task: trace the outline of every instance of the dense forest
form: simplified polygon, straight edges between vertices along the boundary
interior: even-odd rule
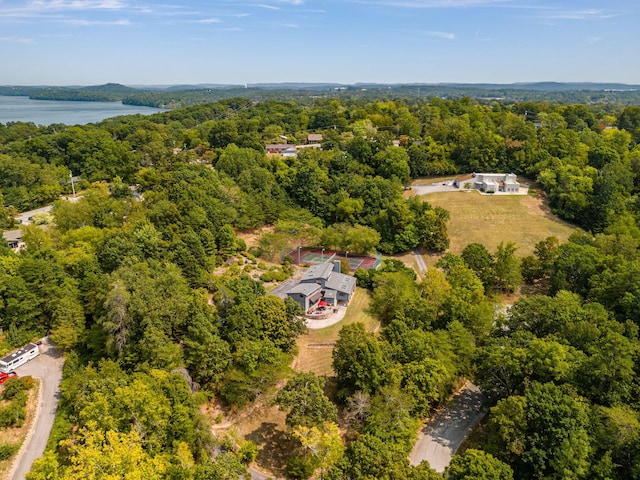
[[[286,471],[291,478],[372,479],[442,479],[427,465],[411,467],[407,458],[421,421],[446,399],[464,377],[474,380],[492,401],[491,414],[473,446],[453,459],[446,478],[637,478],[640,474],[639,368],[640,242],[638,189],[640,177],[640,106],[477,102],[468,99],[318,99],[303,102],[233,98],[148,116],[119,117],[88,126],[0,124],[0,225],[12,229],[16,212],[53,203],[53,219],[22,227],[26,249],[18,253],[0,245],[0,323],[5,351],[47,333],[66,354],[59,412],[46,455],[36,463],[30,479],[116,478],[227,479],[243,475],[257,452],[255,443],[236,438],[214,436],[199,406],[213,400],[238,411],[269,392],[286,414],[291,449]],[[296,339],[304,330],[297,303],[268,294],[263,281],[291,275],[288,253],[298,245],[316,245],[358,252],[399,253],[418,247],[443,254],[437,266],[421,277],[398,260],[386,259],[377,271],[357,271],[358,284],[370,290],[372,311],[383,326],[375,335],[358,323],[343,328],[333,351],[334,389],[327,389],[324,377],[290,371]],[[449,211],[403,193],[413,178],[473,172],[508,171],[538,181],[555,213],[581,227],[564,245],[552,237],[538,243],[534,255],[518,258],[515,244],[503,243],[492,253],[480,244],[469,244],[458,256],[447,252]],[[302,148],[296,157],[267,156],[264,143],[305,143],[309,133],[322,133],[322,149]],[[505,313],[494,308],[502,293],[514,293],[525,283],[531,288]],[[70,203],[69,170],[81,177],[81,199]],[[265,228],[258,245],[248,249],[240,235]],[[261,280],[253,275],[263,262],[280,263]]]
[[[171,109],[234,98],[244,98],[262,101],[270,99],[294,101],[310,105],[318,98],[347,100],[385,100],[392,98],[425,102],[432,98],[457,99],[468,97],[483,103],[498,101],[502,103],[527,102],[562,104],[637,105],[640,101],[640,89],[638,85],[611,83],[570,83],[541,82],[537,83],[497,84],[360,84],[349,85],[335,84],[291,83],[232,85],[213,84],[209,85],[136,86],[130,87],[113,83],[93,86],[73,87],[45,86],[0,86],[0,95],[20,95],[41,100],[91,101],[121,101],[125,104]]]

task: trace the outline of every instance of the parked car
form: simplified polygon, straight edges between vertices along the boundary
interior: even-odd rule
[[[6,382],[9,378],[13,378],[18,376],[17,375],[15,372],[4,373],[6,372],[0,372],[0,384],[2,384]]]

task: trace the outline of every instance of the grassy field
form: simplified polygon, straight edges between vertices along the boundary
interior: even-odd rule
[[[310,330],[298,338],[297,343],[299,353],[294,360],[292,367],[298,371],[312,371],[318,375],[334,376],[331,365],[332,361],[331,355],[333,349],[331,345],[337,340],[340,329],[345,325],[357,322],[364,323],[367,331],[373,331],[379,322],[368,313],[370,298],[369,294],[365,289],[357,288],[356,293],[351,301],[344,319],[335,325],[319,330]],[[319,344],[323,346],[309,346]]]
[[[423,199],[433,205],[443,207],[450,212],[451,218],[447,228],[450,239],[450,251],[458,255],[467,244],[476,242],[485,245],[490,252],[494,252],[499,242],[513,241],[518,247],[517,256],[524,256],[532,254],[536,243],[549,236],[555,236],[563,243],[577,227],[561,220],[552,214],[545,201],[534,193],[527,195],[482,195],[478,192],[443,192],[424,195]],[[435,259],[426,257],[432,263]]]

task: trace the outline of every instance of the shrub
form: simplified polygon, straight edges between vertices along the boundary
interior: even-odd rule
[[[4,443],[0,445],[0,461],[6,460],[12,456],[18,451],[20,444],[16,444]]]
[[[240,449],[238,452],[238,457],[240,461],[244,464],[248,464],[252,462],[256,459],[258,452],[258,448],[256,444],[251,441],[247,441]]]
[[[34,379],[30,376],[23,377],[17,377],[11,378],[6,381],[4,385],[3,398],[9,400],[13,398],[21,392],[25,392],[31,389],[34,385]]]
[[[0,409],[0,428],[12,426],[18,426],[22,425],[22,423],[26,416],[26,411],[24,407],[12,403],[4,408]]]
[[[286,470],[287,475],[291,478],[296,479],[306,479],[310,477],[313,473],[317,465],[317,462],[314,462],[313,459],[302,456],[294,456],[289,459],[287,463]]]

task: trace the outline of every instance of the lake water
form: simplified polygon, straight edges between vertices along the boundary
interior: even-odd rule
[[[115,116],[137,114],[150,114],[164,111],[159,108],[124,105],[120,102],[101,102],[65,101],[33,100],[25,96],[0,96],[0,123],[20,121],[25,122],[32,122],[38,125],[48,125],[56,123],[71,125],[93,123]]]

